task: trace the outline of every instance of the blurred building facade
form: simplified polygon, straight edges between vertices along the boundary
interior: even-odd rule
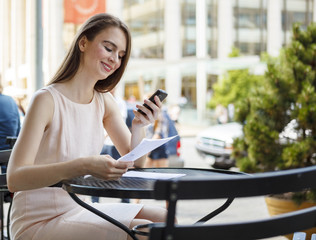
[[[206,111],[206,104],[214,83],[219,80],[221,75],[229,69],[249,67],[252,71],[262,73],[264,67],[260,62],[260,53],[266,52],[273,56],[277,56],[281,47],[289,43],[292,24],[299,21],[304,29],[309,24],[316,21],[316,0],[0,0],[0,32],[3,39],[0,43],[0,72],[4,86],[24,92],[29,96],[40,87],[47,83],[59,66],[76,31],[84,19],[97,12],[105,11],[113,14],[124,20],[130,28],[132,35],[132,56],[126,72],[120,85],[119,92],[126,98],[133,96],[142,101],[143,95],[157,88],[163,88],[169,93],[167,104],[179,104],[188,108],[197,109],[197,119],[203,119]],[[234,47],[240,49],[241,57],[235,58],[227,57]]]

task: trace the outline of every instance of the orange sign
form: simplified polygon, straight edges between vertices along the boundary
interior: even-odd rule
[[[81,24],[91,16],[95,14],[105,12],[106,8],[105,4],[105,0],[64,0],[64,22],[69,23]]]

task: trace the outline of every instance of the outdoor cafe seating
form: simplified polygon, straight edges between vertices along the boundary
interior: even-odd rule
[[[124,230],[131,236],[133,240],[138,240],[140,235],[145,235],[151,240],[188,240],[197,239],[201,240],[218,239],[248,240],[269,238],[294,233],[293,240],[305,239],[303,230],[316,227],[316,206],[306,209],[267,218],[243,221],[235,221],[231,219],[226,223],[212,223],[212,218],[226,210],[235,198],[252,197],[291,192],[316,188],[316,166],[306,167],[305,168],[253,174],[252,175],[229,171],[210,169],[164,169],[139,169],[135,171],[144,172],[156,172],[160,173],[167,172],[187,173],[185,177],[167,179],[149,180],[138,178],[131,184],[129,179],[122,179],[116,182],[105,181],[92,177],[82,178],[82,177],[64,182],[63,187],[77,203]],[[162,223],[155,223],[137,226],[130,230],[115,220],[90,206],[86,206],[76,197],[76,193],[90,195],[98,195],[104,197],[128,197],[135,198],[139,197],[147,199],[164,200],[168,202],[166,222]],[[174,223],[177,216],[177,203],[182,200],[197,200],[199,199],[226,199],[224,205],[197,221],[189,224]],[[200,209],[201,206],[192,206]]]
[[[144,225],[135,227],[134,232],[141,234],[145,234],[142,230],[147,228],[150,240],[188,240],[197,239],[201,240],[218,239],[229,239],[240,240],[263,239],[287,234],[294,233],[293,239],[298,240],[306,239],[302,231],[316,226],[316,207],[314,207],[260,220],[250,220],[243,222],[234,222],[215,224],[201,221],[188,225],[175,224],[177,202],[181,200],[230,198],[260,196],[303,190],[303,189],[316,188],[316,166],[297,169],[287,170],[249,175],[229,175],[224,178],[213,179],[202,178],[198,180],[181,180],[177,179],[165,180],[157,180],[154,189],[154,195],[156,200],[165,200],[169,201],[168,210],[168,215],[165,223]],[[311,239],[316,239],[315,233]]]
[[[222,212],[227,206],[217,210],[206,216],[198,221],[191,224],[176,224],[175,221],[177,214],[177,203],[182,200],[213,199],[228,199],[228,205],[236,198],[259,196],[297,191],[316,188],[316,166],[302,168],[264,173],[248,174],[226,174],[212,177],[204,176],[191,178],[178,178],[163,180],[155,180],[152,193],[152,199],[168,201],[168,214],[165,223],[156,223],[136,226],[132,231],[132,239],[137,240],[140,235],[147,235],[150,240],[188,240],[197,239],[201,240],[218,239],[228,239],[241,240],[262,239],[294,233],[293,239],[298,240],[306,239],[303,230],[316,227],[316,207],[311,207],[307,209],[301,210],[272,217],[261,219],[223,223],[212,223],[211,219]],[[7,191],[5,174],[1,174],[0,179],[1,211],[3,211],[3,193]],[[11,150],[0,151],[0,158],[1,162],[8,162]],[[9,228],[10,223],[9,220],[7,224],[8,230],[8,239],[10,239]],[[2,222],[2,231],[3,229],[3,212],[1,212]],[[314,234],[311,239],[316,240],[316,234]]]

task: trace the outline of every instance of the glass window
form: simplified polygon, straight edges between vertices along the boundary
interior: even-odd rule
[[[195,55],[196,51],[196,46],[195,41],[190,41],[186,40],[183,44],[183,51],[185,56],[191,56]]]
[[[196,89],[196,76],[184,76],[182,79],[182,84],[181,97],[183,97],[187,100],[187,104],[183,107],[193,108],[191,107],[195,108],[197,106]]]
[[[124,20],[129,27],[132,35],[133,46],[132,53],[132,57],[139,58],[163,58],[164,34],[164,15],[163,2],[165,1],[159,0],[130,0],[128,1],[124,1]]]
[[[217,33],[217,22],[218,14],[217,10],[218,6],[218,0],[207,0],[207,10],[208,8],[207,15],[207,20],[208,26],[207,33],[208,49],[208,53],[212,58],[216,58],[217,56],[217,40],[218,42]]]
[[[293,24],[296,22],[300,23],[302,28],[306,29],[308,25],[312,22],[313,11],[312,8],[313,4],[313,0],[283,0],[282,15],[282,19],[283,41],[283,45],[287,45],[290,41],[292,28]]]
[[[235,32],[235,47],[241,50],[240,51],[241,55],[260,55],[261,52],[266,50],[266,40],[267,32],[266,34],[267,24],[267,0],[251,0],[253,1],[245,0],[235,0],[234,6]]]
[[[196,41],[196,5],[195,1],[189,0],[182,0],[181,8],[182,24],[183,31],[182,40],[182,48],[183,56],[194,56],[196,53],[196,45],[195,47]]]

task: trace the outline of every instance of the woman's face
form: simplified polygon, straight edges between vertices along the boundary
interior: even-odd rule
[[[111,27],[102,31],[95,37],[93,41],[89,41],[85,36],[79,41],[79,46],[82,53],[81,66],[85,71],[88,71],[89,75],[97,80],[104,79],[111,75],[113,73],[120,67],[122,59],[125,55],[127,43],[126,38],[124,32],[119,28],[115,27]]]

